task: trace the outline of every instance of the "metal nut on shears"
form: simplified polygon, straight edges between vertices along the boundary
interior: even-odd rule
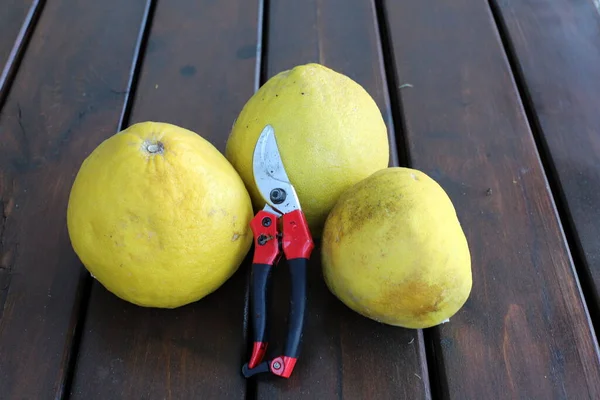
[[[278,188],[274,189],[270,192],[270,197],[271,201],[275,204],[280,204],[284,202],[287,196],[285,190]]]

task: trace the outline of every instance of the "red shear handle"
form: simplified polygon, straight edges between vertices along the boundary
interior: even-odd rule
[[[314,245],[304,213],[300,210],[296,210],[283,215],[283,234],[282,245],[285,255],[288,260],[292,259],[301,258],[309,259],[313,249]]]
[[[283,233],[282,246],[289,265],[291,284],[290,312],[287,341],[283,356],[279,357],[272,361],[270,366],[272,373],[288,379],[293,370],[300,352],[300,348],[303,330],[306,304],[306,283],[307,267],[314,245],[305,216],[301,210],[296,210],[283,216]]]
[[[261,210],[253,219],[250,224],[252,230],[254,235],[255,250],[252,268],[251,294],[253,338],[253,351],[248,365],[250,369],[255,368],[262,360],[266,352],[268,344],[267,329],[268,329],[267,318],[267,297],[269,291],[271,270],[273,266],[277,262],[280,255],[279,246],[277,236],[278,232],[277,225],[277,215]]]
[[[267,348],[266,331],[266,293],[272,265],[277,262],[279,255],[278,241],[276,240],[277,228],[271,225],[276,224],[276,216],[263,210],[257,214],[251,223],[256,245],[253,266],[252,293],[254,337],[254,346],[250,363],[244,365],[242,371],[245,377],[270,371],[276,375],[287,378],[291,375],[299,355],[303,329],[306,304],[306,276],[307,264],[314,246],[305,217],[300,209],[283,215],[283,232],[282,247],[288,261],[291,278],[291,288],[290,311],[287,341],[283,355],[272,360],[261,362]]]
[[[288,326],[288,333],[287,340],[283,355],[279,356],[272,360],[268,360],[258,364],[255,360],[254,354],[257,354],[256,361],[263,358],[264,354],[261,348],[262,343],[255,343],[254,353],[251,363],[245,364],[242,369],[244,376],[249,377],[255,374],[269,372],[281,377],[286,378],[290,377],[296,364],[300,351],[306,305],[306,277],[307,259],[303,258],[295,258],[297,259],[288,260],[290,269],[292,285],[290,304],[290,312]]]

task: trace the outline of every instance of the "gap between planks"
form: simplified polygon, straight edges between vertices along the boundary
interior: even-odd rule
[[[38,21],[45,4],[45,0],[35,0],[32,3],[23,23],[4,67],[0,74],[0,110],[1,110],[7,97],[26,49],[32,34]]]

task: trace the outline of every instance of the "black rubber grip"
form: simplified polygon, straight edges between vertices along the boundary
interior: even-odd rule
[[[267,304],[271,273],[273,266],[266,264],[252,264],[252,282],[251,295],[252,311],[253,341],[255,342],[267,342]]]
[[[303,329],[306,304],[306,284],[307,264],[308,260],[304,258],[296,258],[287,261],[290,271],[291,287],[290,310],[288,331],[288,335],[284,355],[289,357],[298,358],[300,351],[300,347]]]

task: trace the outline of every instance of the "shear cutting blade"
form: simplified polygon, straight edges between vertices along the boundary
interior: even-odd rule
[[[285,171],[278,149],[274,133],[272,126],[267,125],[263,130],[258,140],[254,155],[254,173],[259,175],[265,173],[272,179],[289,184],[289,179]]]
[[[253,157],[253,170],[255,182],[262,196],[269,206],[283,214],[300,208],[296,193],[290,182],[281,159],[275,136],[273,126],[267,125],[263,130],[257,141]],[[280,197],[273,197],[273,193],[278,194]],[[273,192],[277,190],[283,191],[283,196],[281,192]]]

